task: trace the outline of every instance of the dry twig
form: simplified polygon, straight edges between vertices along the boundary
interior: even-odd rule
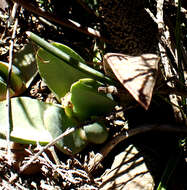
[[[178,75],[177,74],[177,73],[172,66],[171,67],[170,61],[167,56],[167,53],[165,47],[170,47],[171,42],[170,41],[170,34],[168,28],[167,30],[167,26],[165,26],[163,18],[163,8],[164,0],[158,0],[157,3],[157,19],[158,29],[160,36],[160,41],[158,45],[160,51],[162,63],[163,65],[166,79],[168,78],[172,78]],[[173,94],[170,94],[169,97],[170,101],[172,105],[176,121],[180,123],[184,122],[183,121],[183,117],[181,112],[179,108],[178,98],[177,95]],[[171,48],[169,48],[172,54],[175,61],[177,64],[177,60],[176,57],[172,51],[171,50]],[[168,85],[171,87],[175,88],[175,87],[174,83],[170,82],[168,82]],[[178,105],[176,106],[173,105]]]
[[[105,39],[101,36],[100,32],[92,28],[88,27],[82,27],[82,25],[70,19],[63,19],[63,20],[56,16],[50,13],[42,11],[41,9],[37,8],[33,5],[30,3],[26,2],[23,0],[12,0],[12,1],[16,2],[22,6],[22,7],[35,14],[39,16],[43,17],[48,20],[52,22],[54,22],[64,27],[70,28],[72,29],[88,35],[94,37],[98,38],[104,41],[106,41],[106,39]]]
[[[12,115],[11,104],[10,93],[11,83],[10,85],[12,69],[13,55],[14,39],[15,39],[16,31],[18,23],[18,19],[16,19],[14,25],[12,35],[10,42],[9,55],[9,65],[8,69],[7,86],[7,91],[6,95],[7,105],[8,123],[7,129],[7,133],[6,137],[7,141],[7,148],[8,152],[9,164],[11,164],[11,158],[10,141],[10,133],[12,129]],[[14,3],[13,10],[14,13],[11,15],[15,16],[15,14],[17,7],[17,3]]]
[[[75,131],[75,128],[68,128],[67,130],[56,138],[45,146],[37,153],[24,165],[20,168],[20,173],[21,173],[26,169],[27,169],[30,164],[35,160],[46,150],[50,147],[54,145],[54,144],[65,136]]]

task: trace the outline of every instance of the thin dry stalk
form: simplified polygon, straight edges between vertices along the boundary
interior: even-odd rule
[[[10,41],[9,56],[9,65],[8,70],[7,87],[7,92],[6,94],[7,106],[8,122],[6,138],[7,140],[7,148],[8,152],[9,164],[11,164],[11,158],[10,141],[10,133],[12,129],[12,115],[11,104],[10,93],[11,83],[10,85],[12,69],[13,55],[14,41],[16,34],[17,27],[18,23],[18,19],[16,17],[13,29],[12,36]],[[13,12],[14,10],[13,16],[15,16],[15,14],[17,7],[17,3],[15,3],[13,7]]]
[[[81,24],[69,19],[63,19],[63,20],[54,15],[47,12],[42,11],[41,9],[37,8],[33,5],[30,3],[26,2],[23,0],[13,0],[13,1],[18,3],[19,4],[24,8],[31,12],[32,12],[37,15],[43,17],[48,20],[52,22],[54,22],[64,27],[70,28],[72,29],[88,35],[91,36],[98,38],[105,41],[107,40],[105,39],[101,36],[100,32],[90,27],[83,27]]]
[[[167,30],[167,26],[165,26],[163,18],[163,8],[164,0],[157,0],[157,19],[158,29],[160,37],[160,41],[158,45],[160,52],[161,56],[161,60],[164,68],[164,72],[166,79],[176,77],[177,75],[177,73],[172,66],[171,67],[170,61],[167,56],[167,53],[165,48],[163,45],[167,46],[165,47],[170,47],[171,42],[170,41],[170,34],[168,28]],[[173,94],[170,94],[169,97],[174,113],[175,118],[177,122],[182,123],[183,123],[183,116],[180,109],[179,108],[178,98],[177,95]],[[175,88],[174,82],[173,84],[171,80],[168,84],[170,87]],[[171,50],[171,48],[169,48],[172,54],[175,61],[177,62],[176,56],[174,54]],[[173,106],[176,105],[178,106]]]
[[[20,173],[21,173],[26,169],[27,169],[30,164],[35,160],[46,150],[50,147],[52,146],[58,141],[63,138],[67,135],[75,131],[75,128],[68,128],[67,130],[56,138],[45,146],[37,153],[24,165],[20,168]]]

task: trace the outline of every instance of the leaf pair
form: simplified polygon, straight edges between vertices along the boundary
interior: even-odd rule
[[[85,63],[84,59],[80,57],[77,53],[62,44],[54,43],[52,47],[56,47],[61,51],[69,55],[71,63],[67,63],[67,59],[63,60],[46,49],[40,49],[37,54],[38,68],[41,76],[49,87],[56,95],[59,101],[66,93],[70,92],[71,96],[70,100],[73,106],[72,109],[72,116],[78,117],[80,122],[90,118],[92,116],[105,114],[111,111],[116,104],[116,103],[105,95],[98,93],[98,87],[104,85],[101,81],[112,82],[106,78],[106,77],[94,70],[81,64],[72,66],[76,62]],[[12,140],[24,143],[34,143],[38,142],[45,144],[63,132],[69,127],[76,127],[77,123],[72,118],[67,116],[64,110],[60,106],[47,104],[28,98],[12,98],[13,112],[13,130],[11,134]],[[146,109],[147,109],[150,103],[153,89],[155,84],[159,58],[153,54],[147,54],[137,57],[133,57],[122,54],[106,54],[104,57],[104,63],[110,67],[118,79],[139,103]],[[64,146],[70,147],[73,153],[81,151],[87,143],[86,141],[94,142],[96,138],[92,137],[96,135],[101,143],[108,137],[104,127],[97,123],[92,124],[94,125],[83,126],[83,132],[77,128],[76,132],[58,142],[58,147],[65,152]],[[3,119],[0,120],[0,135],[5,137],[6,131],[5,131],[8,121],[5,102],[0,103],[0,113]],[[12,77],[14,84],[18,85],[20,80],[14,77],[14,71]],[[93,78],[102,79],[99,82],[90,78],[91,75]],[[3,85],[4,79],[0,78]],[[7,64],[6,66],[6,73],[7,71]],[[76,69],[77,66],[81,68]],[[18,76],[18,72],[15,76]],[[95,72],[95,77],[93,76]]]
[[[83,72],[73,67],[68,63],[60,59],[54,55],[48,52],[44,49],[40,48],[36,56],[39,72],[42,78],[47,85],[50,89],[56,96],[60,102],[66,94],[70,92],[71,94],[71,98],[70,103],[73,105],[72,110],[70,108],[69,111],[74,113],[72,115],[76,116],[79,120],[86,120],[93,116],[109,113],[116,104],[113,100],[112,100],[105,94],[98,93],[98,88],[104,84],[91,78],[90,78],[89,74]],[[51,44],[63,52],[67,53],[71,58],[78,61],[85,62],[85,60],[81,57],[78,54],[68,47],[62,44],[56,43]],[[71,115],[71,113],[68,114]]]
[[[84,120],[88,119],[92,116],[105,114],[111,111],[116,104],[112,99],[108,98],[106,94],[102,94],[98,93],[98,87],[103,84],[86,77],[90,76],[76,69],[43,49],[40,49],[37,54],[37,62],[40,74],[43,79],[49,87],[56,95],[59,100],[69,91],[71,94],[71,102],[73,106],[72,113],[80,121],[78,122],[71,117],[67,116],[64,109],[59,105],[53,105],[42,102],[27,97],[12,98],[12,113],[13,129],[11,132],[11,139],[16,142],[36,144],[34,143],[38,142],[44,145],[62,133],[68,128],[74,127],[76,130],[71,134],[58,141],[56,145],[62,151],[68,155],[68,151],[64,148],[66,147],[71,150],[73,154],[81,151],[86,146],[88,142],[97,143],[102,143],[106,140],[108,133],[104,125],[97,122],[88,125],[84,125]],[[3,118],[0,122],[0,133],[2,137],[6,137],[6,129],[8,125],[8,120],[6,106],[6,101],[0,102],[0,114]],[[85,62],[81,57],[68,47],[54,42],[54,46],[70,55],[72,58],[82,62]],[[78,128],[76,127],[82,123],[82,127]],[[94,138],[96,134],[97,138]]]

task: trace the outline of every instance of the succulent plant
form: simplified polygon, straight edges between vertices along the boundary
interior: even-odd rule
[[[12,121],[13,127],[10,135],[11,139],[12,140],[19,143],[27,143],[36,144],[37,142],[41,144],[45,144],[51,141],[52,139],[51,135],[50,134],[46,129],[44,126],[43,117],[44,111],[49,107],[53,105],[47,104],[38,100],[27,97],[17,97],[11,99],[12,115]],[[0,101],[0,113],[1,117],[0,122],[0,136],[4,138],[6,137],[6,131],[8,127],[8,121],[9,123],[7,111],[6,101],[2,101],[1,103]]]
[[[63,97],[64,97],[67,92],[69,92],[71,86],[73,82],[75,82],[81,78],[85,78],[89,76],[68,64],[64,61],[59,59],[59,58],[48,52],[44,49],[40,48],[36,55],[37,63],[39,71],[40,74],[45,83],[47,84],[50,89],[56,96],[59,101]],[[56,43],[52,43],[53,46],[58,48],[59,50],[63,51],[75,59],[79,61],[84,61],[82,57],[78,55],[78,54],[68,47],[62,44]]]
[[[82,127],[77,127],[77,123],[66,115],[64,109],[60,105],[56,105],[42,102],[38,100],[27,97],[17,97],[12,99],[12,119],[13,127],[10,136],[11,140],[15,142],[28,144],[29,143],[34,144],[39,143],[43,145],[47,144],[53,139],[57,137],[64,132],[68,128],[75,128],[75,131],[68,135],[63,138],[56,143],[57,148],[66,154],[75,154],[83,150],[89,142],[90,143],[101,144],[107,139],[108,135],[106,128],[103,124],[99,123],[95,123],[88,125],[82,125]],[[0,121],[0,134],[1,138],[6,138],[6,130],[8,126],[8,119],[7,112],[6,101],[2,101],[0,104],[0,114],[2,119]]]
[[[94,143],[99,144],[104,142],[108,136],[108,131],[103,123],[94,122],[88,126],[85,121],[90,119],[94,116],[101,116],[112,111],[112,110],[116,104],[107,94],[98,93],[98,88],[104,85],[104,82],[111,81],[101,73],[87,66],[84,59],[70,48],[62,44],[56,43],[50,44],[36,35],[32,34],[31,37],[36,42],[39,38],[39,44],[41,46],[36,55],[37,66],[41,77],[54,94],[61,104],[51,104],[27,97],[17,97],[11,99],[12,110],[11,117],[12,121],[9,121],[7,112],[6,101],[0,101],[0,114],[2,119],[0,121],[0,136],[4,138],[6,137],[6,132],[9,122],[12,122],[12,130],[10,134],[11,140],[21,143],[30,143],[34,144],[39,143],[44,145],[48,143],[53,139],[59,136],[69,128],[74,128],[75,131],[61,139],[56,143],[56,147],[66,154],[76,154],[85,148],[88,143]],[[32,52],[29,47],[26,47],[21,54],[18,54],[13,67],[11,78],[11,96],[19,95],[27,88],[37,72],[35,65],[31,63],[35,60],[33,60]],[[0,96],[1,100],[5,99],[6,91],[6,84],[8,72],[8,64],[6,63],[0,62]],[[64,101],[60,102],[64,98],[66,102],[64,108],[63,107]],[[50,50],[54,49],[57,54]],[[23,56],[27,54],[27,58]],[[28,70],[31,66],[32,70]]]

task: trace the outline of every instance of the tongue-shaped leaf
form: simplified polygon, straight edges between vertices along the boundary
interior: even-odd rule
[[[42,102],[38,100],[25,97],[21,97],[17,98],[11,98],[12,112],[12,119],[13,127],[10,135],[10,139],[15,142],[27,144],[34,144],[39,143],[44,145],[52,141],[52,139],[57,137],[63,133],[67,128],[76,127],[77,123],[76,123],[65,115],[64,109],[57,105],[50,104]],[[72,154],[79,152],[86,146],[87,142],[80,137],[80,130],[77,128],[74,132],[66,136],[62,139],[57,142],[56,146],[64,153],[69,154],[69,152],[65,149],[67,148],[72,151]],[[0,117],[1,115],[0,124],[0,138],[6,138],[6,132],[8,125],[8,114],[7,110],[6,101],[2,101],[0,104]]]
[[[13,128],[10,135],[12,141],[18,142],[21,143],[30,143],[35,144],[38,142],[42,144],[46,144],[52,140],[52,138],[50,134],[44,126],[43,119],[44,110],[45,110],[52,105],[44,103],[38,100],[33,99],[26,97],[22,97],[20,98],[13,98],[11,99],[12,111],[12,118]],[[8,114],[7,110],[6,101],[1,101],[3,102],[0,102],[0,137],[6,138],[6,132],[8,125]]]
[[[89,76],[75,68],[74,68],[70,65],[69,65],[62,60],[45,50],[40,48],[37,54],[37,61],[39,72],[41,76],[50,89],[50,90],[54,92],[59,100],[69,91],[72,84],[74,82],[80,79],[81,78],[85,78]],[[69,55],[71,57],[72,57],[77,60],[82,62],[86,62],[79,55],[70,48],[62,44],[57,43],[53,43],[53,45]]]
[[[73,84],[70,91],[71,93],[71,102],[73,106],[73,111],[75,115],[76,115],[78,119],[82,120],[90,118],[92,116],[99,116],[104,115],[111,112],[114,107],[115,107],[116,103],[110,98],[105,94],[99,93],[98,88],[103,84],[89,78],[84,78],[86,79],[81,79]]]
[[[4,100],[6,98],[7,88],[7,84],[3,77],[0,76],[0,101]],[[11,88],[10,91],[10,96],[13,96],[15,93]]]
[[[11,78],[10,82],[11,86],[11,95],[17,95],[21,93],[25,90],[25,84],[22,79],[22,74],[20,70],[16,67],[13,64],[12,69]],[[6,84],[7,83],[8,73],[8,67],[9,67],[8,63],[4,62],[1,62],[0,60],[0,71],[1,83],[2,83]],[[6,96],[2,94],[0,96],[2,97],[1,100],[4,99],[5,99]],[[5,86],[3,84],[1,85]]]
[[[66,136],[60,140],[56,143],[56,147],[66,154],[75,154],[79,152],[84,149],[87,143],[87,142],[80,137],[80,129],[78,128],[76,128],[77,123],[74,122],[74,121],[67,117],[64,111],[65,110],[60,107],[55,107],[53,106],[46,110],[44,116],[44,123],[47,128],[51,134],[54,139],[63,133],[68,128],[75,128],[75,131]],[[68,147],[69,151],[67,149]],[[70,150],[71,152],[71,153],[69,152]]]

